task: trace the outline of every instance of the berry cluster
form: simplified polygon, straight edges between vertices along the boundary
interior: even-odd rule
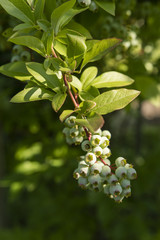
[[[26,62],[31,60],[31,56],[29,52],[25,50],[23,46],[18,45],[14,45],[12,49],[12,55],[11,62],[25,61]]]
[[[66,127],[62,130],[66,137],[66,141],[70,144],[81,144],[81,149],[87,153],[79,158],[82,158],[79,162],[78,167],[73,173],[73,177],[78,180],[79,186],[83,189],[88,189],[96,191],[103,191],[107,195],[114,199],[117,202],[121,202],[124,197],[129,197],[131,194],[131,186],[130,181],[136,178],[137,176],[136,170],[134,169],[132,165],[127,163],[126,159],[119,157],[115,160],[115,164],[111,164],[110,160],[107,158],[111,156],[111,152],[108,147],[110,143],[111,133],[107,130],[103,131],[100,129],[96,132],[88,139],[87,138],[86,132],[82,127],[78,126],[75,122],[76,117],[72,116],[65,120]]]

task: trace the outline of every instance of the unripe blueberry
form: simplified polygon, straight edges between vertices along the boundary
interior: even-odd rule
[[[76,117],[75,116],[71,116],[69,117],[65,120],[65,124],[69,127],[71,127],[75,126],[75,121]]]
[[[87,153],[85,159],[86,163],[91,164],[89,165],[93,165],[96,161],[97,159],[94,153]]]
[[[23,51],[20,56],[21,60],[24,61],[30,61],[31,57],[30,53],[27,51]]]
[[[111,175],[111,168],[109,166],[105,165],[102,167],[101,175],[104,177],[107,177]]]
[[[124,197],[123,194],[121,194],[117,196],[113,196],[113,199],[116,201],[114,202],[121,203]]]
[[[91,0],[78,0],[78,3],[83,7],[87,7],[91,4]]]
[[[86,136],[86,133],[83,127],[79,126],[78,128],[79,132],[80,135],[84,137]]]
[[[106,184],[105,186],[104,184],[104,194],[110,195],[110,190],[109,192],[110,186],[110,184]]]
[[[126,170],[127,169],[133,168],[133,165],[132,164],[128,164],[128,162],[125,166]]]
[[[97,135],[93,135],[91,138],[91,145],[94,146],[98,146],[100,144],[101,140],[101,136]]]
[[[90,175],[88,178],[89,183],[95,186],[96,186],[101,183],[101,178],[99,174],[95,174],[97,175]]]
[[[78,164],[78,168],[80,168],[88,166],[90,166],[86,163],[85,159],[85,157],[83,161],[82,159]]]
[[[102,148],[98,146],[93,148],[93,152],[98,158],[102,153]]]
[[[103,158],[107,158],[111,156],[111,152],[109,148],[107,147],[103,149],[102,152],[102,158],[105,157]]]
[[[118,157],[115,161],[116,166],[118,167],[125,166],[126,162],[126,158],[125,160],[123,157]]]
[[[87,151],[87,152],[91,150],[91,145],[89,140],[84,140],[81,145],[81,147],[83,151]]]
[[[79,131],[74,127],[72,129],[71,127],[69,134],[71,135],[69,136],[73,138],[79,135]]]
[[[75,136],[77,137],[73,138],[75,145],[79,145],[83,140],[83,137],[81,136]]]
[[[95,132],[94,134],[96,135],[100,135],[101,137],[102,133],[102,130],[100,128],[96,131]]]
[[[126,198],[131,196],[131,188],[127,188],[123,190],[122,195],[124,195]]]
[[[19,45],[14,45],[12,49],[12,51],[14,54],[18,54],[18,55],[23,51],[23,47]]]
[[[131,180],[138,178],[137,177],[137,173],[135,169],[134,168],[130,168],[128,169],[127,170],[127,177]]]
[[[11,62],[16,62],[20,61],[20,57],[17,55],[16,55],[11,58]]]
[[[66,137],[69,136],[70,130],[70,128],[66,127],[65,127],[62,132]]]
[[[110,186],[109,190],[111,195],[116,196],[120,195],[122,193],[122,189],[121,185],[117,183],[116,185],[110,185]]]
[[[103,132],[102,130],[102,136],[103,136],[107,137],[110,141],[111,137],[111,133],[107,130],[104,130]]]
[[[72,145],[74,143],[73,138],[72,138],[68,136],[66,138],[66,142],[70,145]]]
[[[127,169],[124,167],[118,167],[115,172],[116,175],[119,179],[124,178],[126,177],[127,173]]]
[[[90,170],[88,166],[84,167],[83,167],[79,169],[79,174],[83,177],[87,177],[89,174]]]
[[[126,179],[122,179],[120,182],[121,186],[124,188],[130,188],[131,187],[130,180]]]
[[[116,174],[113,174],[107,178],[108,183],[115,185],[117,182],[118,184],[118,178],[114,175]]]
[[[95,12],[99,9],[98,8],[97,4],[93,1],[92,1],[89,7],[89,10],[93,12]]]
[[[103,148],[107,147],[109,144],[109,139],[108,138],[103,136],[102,138],[101,136],[101,141],[100,146]]]
[[[86,189],[87,187],[88,182],[87,178],[81,177],[79,177],[78,182],[79,186],[83,189]]]
[[[75,171],[73,173],[73,177],[77,180],[78,180],[80,176],[78,167],[76,170],[75,168]]]
[[[100,192],[103,188],[102,184],[100,182],[99,184],[95,186],[96,185],[91,185],[93,190],[96,192]]]
[[[92,174],[99,174],[102,170],[102,166],[98,160],[96,163],[91,166],[91,170],[90,168]]]

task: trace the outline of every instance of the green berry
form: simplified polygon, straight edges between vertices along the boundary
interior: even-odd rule
[[[81,177],[78,178],[78,182],[79,186],[83,189],[86,189],[87,188],[87,184],[88,184],[87,178]]]
[[[14,45],[12,49],[13,54],[17,54],[18,55],[24,50],[22,46],[18,45]]]
[[[120,184],[118,183],[115,185],[111,185],[109,189],[111,195],[116,196],[120,195],[122,192],[122,188]]]
[[[118,178],[114,175],[116,174],[111,174],[113,175],[109,176],[107,180],[109,181],[107,182],[114,185],[118,183]]]
[[[82,150],[87,152],[91,150],[91,145],[89,140],[84,140],[81,145]]]
[[[91,138],[91,144],[92,146],[96,146],[100,145],[101,140],[101,136],[97,135],[93,135]]]
[[[102,165],[99,163],[101,162],[97,162],[91,166],[91,170],[90,168],[92,174],[99,174],[102,170]]]
[[[122,179],[120,182],[121,186],[124,188],[130,188],[131,184],[130,185],[130,180],[126,179]]]
[[[121,203],[124,197],[123,194],[121,194],[117,196],[113,196],[113,199],[116,201],[114,202]]]
[[[105,186],[104,184],[104,192],[106,195],[110,195],[110,190],[109,192],[110,186],[110,184],[106,184]]]
[[[94,153],[87,153],[85,159],[86,163],[91,164],[89,165],[93,165],[96,161],[97,159]]]
[[[78,3],[81,4],[79,5],[83,7],[87,7],[91,4],[91,0],[78,0]]]
[[[97,4],[93,1],[92,1],[89,7],[89,10],[93,12],[95,12],[99,9],[98,8]]]
[[[80,176],[85,177],[87,177],[88,176],[90,171],[89,172],[89,167],[87,166],[80,168],[79,171]]]
[[[125,166],[126,162],[126,159],[122,157],[118,157],[115,161],[116,166],[118,167]]]
[[[86,132],[85,132],[84,128],[79,126],[78,128],[79,132],[80,135],[84,137],[86,136]]]
[[[111,152],[109,148],[107,147],[103,149],[102,152],[102,157],[107,158],[111,156]]]
[[[70,130],[70,128],[66,127],[65,127],[62,132],[66,137],[69,136]]]
[[[105,165],[102,167],[101,175],[104,177],[107,177],[111,175],[111,168],[109,166]]]
[[[77,180],[78,180],[80,176],[78,167],[76,170],[75,168],[75,171],[73,173],[73,177]]]
[[[72,145],[74,142],[72,138],[68,136],[66,138],[66,142],[70,145]]]
[[[71,135],[69,136],[73,138],[78,136],[79,135],[79,131],[74,127],[72,129],[71,127],[69,134]]]
[[[102,138],[101,136],[101,140],[100,147],[104,148],[108,146],[109,144],[109,139],[108,138],[103,136]]]
[[[93,147],[93,152],[98,158],[102,153],[102,148],[98,146],[94,148]]]
[[[16,55],[11,58],[11,62],[16,62],[20,61],[20,57],[17,55]]]
[[[100,184],[101,182],[101,178],[99,174],[95,174],[97,175],[92,175],[88,177],[88,180],[90,184],[96,186]]]
[[[128,169],[127,170],[127,177],[131,180],[133,180],[137,178],[137,173],[135,169],[134,168],[130,168]]]
[[[21,60],[24,61],[30,61],[31,57],[30,53],[27,51],[23,51],[20,56]]]
[[[108,130],[104,130],[103,132],[102,130],[102,136],[107,137],[110,141],[111,137],[111,134]]]
[[[128,188],[124,189],[122,193],[126,198],[131,196],[131,188]]]
[[[77,137],[73,138],[73,140],[75,144],[75,145],[79,145],[83,140],[83,137],[81,136],[75,136]]]
[[[71,116],[69,117],[65,120],[65,124],[69,127],[71,127],[75,126],[75,121],[76,117],[75,116]]]
[[[124,167],[118,167],[115,172],[116,175],[119,179],[124,178],[127,176],[127,169]]]

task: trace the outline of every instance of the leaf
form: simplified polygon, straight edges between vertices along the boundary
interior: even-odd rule
[[[45,11],[44,9],[45,15],[50,22],[51,15],[53,11],[56,7],[56,1],[54,0],[46,0],[45,7]]]
[[[60,116],[59,118],[61,122],[62,122],[74,112],[76,111],[74,110],[64,110]]]
[[[6,39],[7,38],[11,37],[13,33],[13,29],[12,28],[8,28],[4,30],[2,34],[2,37],[3,35]]]
[[[81,68],[82,68],[89,62],[97,61],[98,60],[108,53],[109,52],[119,44],[120,44],[121,40],[119,39],[113,38],[109,38],[111,39],[104,39],[97,42],[94,41],[95,43],[91,49],[87,52],[86,53],[84,57],[84,60],[83,60]],[[91,41],[93,40],[88,40]]]
[[[67,2],[60,5],[60,6],[53,10],[51,17],[52,26],[53,26],[55,33],[55,35],[57,35],[59,31],[59,28],[63,26],[63,25],[67,20],[67,16],[66,16],[68,11],[75,5],[76,1],[77,0],[71,0]]]
[[[55,112],[56,112],[61,108],[65,101],[67,94],[65,93],[57,93],[53,98],[52,102],[52,106]]]
[[[85,90],[90,84],[91,86],[92,81],[94,80],[97,75],[98,69],[95,67],[90,67],[86,69],[85,69],[82,74],[80,80],[82,83],[82,89]]]
[[[90,33],[85,27],[78,23],[73,20],[71,20],[66,26],[64,29],[70,29],[70,30],[79,32],[82,36],[84,36],[88,39],[92,39],[92,37]]]
[[[20,24],[19,24],[13,28],[13,31],[17,31],[26,29],[31,28],[33,27],[34,29],[34,25],[30,23],[22,23]]]
[[[76,15],[86,10],[86,8],[77,8],[73,9],[74,4],[75,6],[76,0],[71,0],[61,5],[53,11],[53,12],[51,16],[51,20],[53,28],[54,28],[55,34],[56,35],[58,34],[59,30],[71,21],[72,18]]]
[[[84,119],[80,119],[76,118],[75,121],[76,123],[82,125],[80,126],[84,126],[88,128],[91,132],[93,132],[97,131],[100,127],[101,129],[104,123],[104,120],[102,116],[96,113],[92,112]]]
[[[67,56],[70,58],[74,58],[75,60],[75,58],[80,56],[84,54],[87,48],[85,43],[85,39],[86,38],[75,35],[67,34],[68,40]]]
[[[9,41],[19,45],[27,46],[29,48],[35,51],[44,57],[45,55],[45,48],[43,42],[39,39],[35,37],[31,36],[21,36],[17,37],[9,38]]]
[[[11,1],[7,0],[0,0],[0,4],[5,10],[8,14],[17,18],[23,22],[33,22],[34,20],[34,18],[30,8],[24,0],[9,0]]]
[[[86,90],[84,91],[83,89],[79,94],[80,97],[82,101],[87,100],[92,100],[99,95],[100,95],[99,90],[96,88],[92,86],[91,86]]]
[[[47,20],[43,19],[39,19],[38,21],[37,19],[37,23],[40,28],[45,32],[47,32],[51,26],[49,22]]]
[[[80,91],[81,91],[82,87],[82,83],[80,81],[77,77],[72,75],[72,81],[70,83],[71,85]]]
[[[105,92],[100,95],[94,99],[92,100],[97,103],[96,104],[95,109],[94,107],[93,111],[103,115],[123,108],[127,105],[133,100],[140,94],[140,92],[135,90],[121,89],[116,89],[118,90],[113,90]]]
[[[55,40],[54,43],[54,48],[59,54],[64,56],[67,57],[67,49],[66,45],[63,44],[57,40]]]
[[[42,18],[43,16],[44,7],[45,3],[45,0],[37,0],[36,3],[34,11],[35,19],[37,20]]]
[[[100,7],[103,8],[106,12],[110,13],[110,14],[115,16],[115,4],[112,0],[112,2],[95,0],[96,4]]]
[[[21,103],[33,101],[44,100],[44,99],[48,100],[52,100],[53,96],[54,96],[52,92],[50,92],[45,89],[37,87],[32,87],[30,88],[26,88],[20,92],[15,95],[10,101],[10,102],[15,103]]]
[[[116,72],[112,71],[111,72],[107,72],[102,74],[93,80],[94,81],[89,84],[97,88],[101,88],[108,87],[106,88],[119,87],[126,86],[131,84],[135,81],[134,80],[127,76],[121,73]]]
[[[10,63],[0,66],[0,73],[1,73],[7,76],[12,77],[19,80],[23,81],[28,80],[32,77],[27,70],[25,63],[26,62],[12,62],[14,63]]]
[[[80,103],[79,108],[82,110],[79,112],[86,114],[86,113],[91,111],[93,107],[94,108],[96,105],[96,103],[92,101],[88,100],[86,101],[84,101]]]
[[[57,74],[48,75],[45,70],[43,66],[44,65],[36,62],[29,62],[31,63],[26,63],[27,70],[29,71],[29,72],[37,81],[57,92],[58,90],[61,86],[61,84],[57,76],[55,75]]]

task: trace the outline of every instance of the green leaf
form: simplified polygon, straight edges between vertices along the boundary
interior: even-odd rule
[[[80,97],[82,101],[87,100],[92,100],[99,95],[100,95],[99,90],[96,88],[92,86],[91,86],[86,90],[84,91],[83,89],[79,94]]]
[[[54,42],[54,48],[59,54],[64,56],[67,57],[67,46],[66,45],[61,43],[60,41],[56,40]]]
[[[105,88],[119,87],[126,86],[131,84],[135,81],[134,80],[127,76],[121,73],[116,72],[112,71],[111,72],[107,72],[102,74],[93,80],[94,81],[89,84],[97,88],[102,88],[107,87]]]
[[[37,81],[57,92],[57,90],[58,92],[61,86],[61,84],[57,76],[55,75],[57,74],[48,75],[45,70],[43,66],[44,65],[36,62],[29,62],[31,63],[26,63],[27,70],[29,71],[29,72]]]
[[[76,118],[75,122],[80,125],[83,126],[87,127],[92,133],[96,131],[100,128],[102,128],[103,124],[104,124],[104,120],[102,116],[94,112],[92,112],[84,119],[80,119]]]
[[[9,39],[9,41],[14,43],[17,44],[21,45],[26,46],[31,49],[35,51],[44,57],[45,55],[45,51],[46,53],[45,48],[43,42],[39,39],[35,37],[31,36],[20,36],[18,37],[14,37]]]
[[[43,16],[44,7],[45,3],[45,0],[37,0],[36,3],[34,11],[35,19],[37,20],[42,18]]]
[[[80,81],[77,77],[72,75],[72,81],[70,83],[71,85],[80,91],[81,91],[82,87],[82,83]]]
[[[53,26],[56,36],[57,35],[59,31],[59,28],[63,26],[63,24],[68,23],[67,20],[68,20],[67,18],[67,14],[70,9],[75,5],[76,1],[77,0],[71,0],[65,3],[60,5],[60,6],[53,10],[51,17],[52,26]]]
[[[92,37],[90,33],[85,27],[78,23],[73,20],[71,20],[64,29],[69,29],[73,31],[79,32],[82,36],[86,37],[86,39],[92,39]]]
[[[29,88],[26,88],[14,96],[10,101],[10,102],[15,103],[21,103],[33,101],[44,100],[44,99],[48,100],[52,100],[53,96],[54,96],[52,92],[50,92],[45,89],[37,87],[33,87]]]
[[[7,38],[11,37],[13,33],[14,33],[12,28],[8,28],[4,30],[2,34],[2,37],[3,35],[6,39]]]
[[[13,31],[17,31],[26,29],[31,28],[33,27],[34,29],[34,25],[31,23],[22,23],[20,24],[19,24],[13,28]]]
[[[96,105],[96,103],[92,101],[88,100],[86,101],[84,101],[80,103],[79,108],[82,110],[80,112],[85,114],[91,111],[93,107],[94,108]]]
[[[74,4],[75,6],[76,0],[71,0],[61,5],[53,11],[53,12],[51,16],[52,25],[54,29],[55,33],[55,35],[57,35],[60,29],[65,26],[65,25],[69,23],[74,16],[86,10],[86,8],[77,8],[73,9]]]
[[[95,0],[96,4],[100,7],[104,9],[106,12],[110,13],[110,14],[115,16],[115,2],[113,2],[113,0],[112,1],[112,2],[105,1]]]
[[[87,89],[87,87],[91,85],[92,82],[95,78],[97,76],[98,70],[96,67],[90,67],[86,69],[85,69],[82,74],[80,80],[82,83],[82,88],[83,90]]]
[[[75,58],[80,56],[84,54],[87,48],[85,43],[85,39],[86,38],[75,35],[67,34],[68,40],[67,56],[70,58],[74,58],[75,60]]]
[[[60,116],[59,118],[61,122],[62,122],[74,112],[76,111],[74,110],[64,110]]]
[[[17,18],[23,22],[34,22],[34,17],[32,12],[30,8],[24,0],[0,0],[0,5],[4,8],[6,12],[12,16],[16,17]]]
[[[103,93],[94,99],[92,100],[97,103],[96,104],[95,109],[94,107],[93,111],[103,115],[123,108],[127,105],[133,100],[140,94],[140,92],[135,90],[121,89],[116,89],[118,90],[113,90]]]
[[[40,28],[41,29],[45,32],[47,32],[51,26],[49,22],[50,21],[48,21],[44,19],[41,19],[37,20],[37,23]]]
[[[121,40],[119,39],[113,38],[109,38],[111,39],[104,39],[96,42],[93,40],[94,41],[95,43],[91,49],[87,52],[86,53],[84,57],[84,60],[83,60],[81,68],[82,68],[89,62],[91,62],[96,61],[100,59],[105,55],[115,48],[119,43],[120,45]],[[91,42],[92,40],[88,40]]]
[[[65,93],[57,93],[53,98],[52,102],[52,106],[55,112],[56,112],[61,108],[65,101],[67,94]]]
[[[19,80],[23,81],[28,80],[30,80],[32,76],[31,76],[27,70],[25,63],[26,62],[12,62],[14,63],[10,63],[0,66],[0,73],[1,73],[7,76],[12,77]]]
[[[51,15],[53,11],[56,7],[57,4],[55,3],[57,3],[56,0],[46,0],[45,7],[45,11],[44,9],[45,15],[50,22]]]

